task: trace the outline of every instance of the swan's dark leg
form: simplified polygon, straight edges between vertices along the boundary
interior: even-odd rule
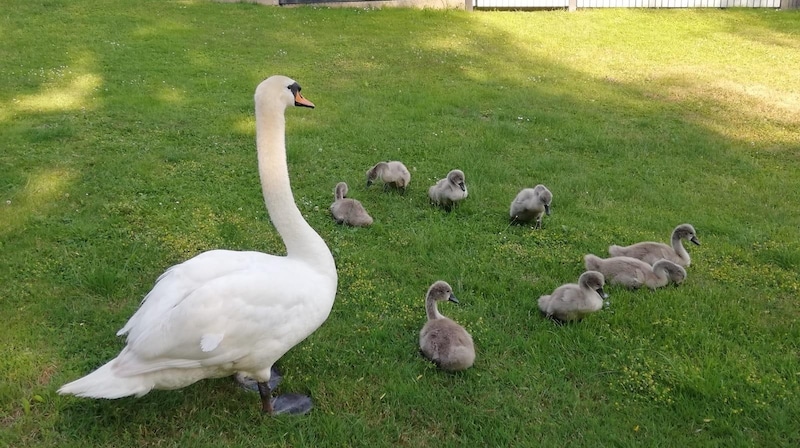
[[[238,385],[245,389],[252,391],[258,391],[258,386],[256,381],[252,379],[241,374],[234,375],[234,379]],[[274,365],[271,369],[271,373],[269,381],[267,385],[270,390],[274,390],[278,387],[282,380],[282,375],[278,369]]]
[[[272,393],[278,386],[283,378],[281,374],[273,365],[269,382],[256,382],[239,374],[235,375],[235,379],[239,385],[248,390],[258,391],[262,402],[262,410],[265,414],[272,415],[288,414],[293,415],[302,415],[308,413],[313,407],[313,403],[310,397],[304,395],[291,393],[287,394],[282,394],[273,398]]]
[[[267,383],[263,382],[258,382],[257,384],[259,393],[261,398],[262,406],[262,412],[269,415],[273,415],[272,399],[271,395],[271,391]]]

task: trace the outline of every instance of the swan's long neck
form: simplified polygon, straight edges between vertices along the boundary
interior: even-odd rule
[[[580,281],[579,286],[584,293],[586,297],[588,297],[593,301],[599,298],[602,300],[602,298],[596,289],[592,288],[587,281]]]
[[[288,257],[300,259],[327,272],[336,273],[334,261],[329,249],[323,240],[305,220],[296,205],[291,188],[286,158],[285,135],[285,119],[283,107],[256,102],[256,137],[259,172],[263,194],[269,216],[273,224],[281,236],[286,246]]]
[[[345,184],[337,184],[334,194],[334,199],[338,201],[345,198],[348,191],[347,185]]]
[[[440,313],[439,313],[436,300],[427,297],[426,302],[426,312],[428,320],[432,320],[439,319],[445,317]]]
[[[672,246],[677,255],[682,259],[689,261],[690,259],[689,253],[686,250],[682,243],[682,238],[677,234],[673,234],[671,240]]]

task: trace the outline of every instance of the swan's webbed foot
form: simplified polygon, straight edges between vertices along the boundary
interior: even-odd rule
[[[313,407],[313,403],[310,397],[300,394],[283,394],[276,397],[272,397],[270,389],[266,383],[260,382],[257,384],[262,404],[262,412],[267,415],[273,416],[285,414],[292,415],[303,415],[309,413]]]
[[[301,394],[290,393],[280,395],[271,399],[272,415],[280,415],[284,414],[293,415],[304,415],[311,411],[313,407],[313,403],[310,397]]]

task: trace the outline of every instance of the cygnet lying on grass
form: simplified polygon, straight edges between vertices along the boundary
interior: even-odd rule
[[[465,182],[465,175],[461,170],[455,169],[449,172],[446,178],[440,180],[434,185],[429,188],[428,193],[430,199],[435,204],[449,210],[458,202],[464,199],[468,196],[468,192]]]
[[[369,187],[377,180],[384,182],[384,189],[393,188],[399,189],[404,192],[411,180],[411,175],[409,171],[403,163],[398,161],[390,161],[386,162],[379,162],[366,172],[367,181],[365,186]]]
[[[532,188],[526,188],[520,191],[512,202],[510,209],[510,218],[513,222],[524,223],[536,220],[535,228],[541,228],[542,222],[542,217],[545,213],[548,217],[551,213],[550,206],[553,196],[549,189],[543,185],[539,184]]]
[[[335,221],[339,224],[345,224],[360,227],[365,227],[372,224],[373,220],[359,201],[351,198],[345,198],[349,188],[345,182],[339,182],[336,186],[334,192],[334,202],[330,207],[330,211]]]
[[[642,242],[623,247],[615,245],[609,246],[609,254],[613,256],[626,256],[638,259],[652,265],[660,259],[666,259],[686,268],[690,265],[691,261],[689,254],[684,247],[682,243],[682,239],[687,239],[696,245],[700,245],[694,227],[690,224],[681,224],[673,230],[671,238],[671,246],[662,243],[654,242]]]
[[[538,300],[538,308],[547,316],[563,322],[579,320],[585,316],[599,310],[603,307],[603,300],[608,295],[603,291],[604,277],[602,273],[595,271],[587,271],[580,276],[577,284],[573,283],[561,285],[549,295],[543,295]]]
[[[644,286],[653,289],[665,286],[671,281],[678,285],[686,279],[686,270],[674,262],[664,259],[659,260],[652,266],[645,262],[631,257],[614,257],[603,259],[592,254],[588,254],[584,257],[586,270],[600,271],[611,284],[620,284],[635,289]]]
[[[426,312],[428,320],[420,332],[419,342],[422,354],[441,368],[448,371],[458,371],[467,369],[473,365],[475,357],[474,344],[471,336],[465,329],[455,322],[439,313],[437,306],[437,301],[449,301],[458,303],[449,284],[443,281],[438,281],[430,286],[426,296]]]

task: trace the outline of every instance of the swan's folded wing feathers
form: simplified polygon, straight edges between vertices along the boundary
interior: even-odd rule
[[[282,272],[267,272],[255,268],[215,279],[199,287],[157,318],[133,328],[128,337],[128,345],[117,359],[115,369],[119,375],[134,375],[173,367],[188,368],[231,363],[251,354],[252,350],[267,349],[274,350],[276,345],[287,345],[286,350],[302,339],[292,333],[292,322],[286,321],[284,316],[295,315],[301,318],[304,313],[286,313],[287,309],[297,306],[298,299],[292,288],[297,290],[296,279]],[[274,281],[264,282],[264,276],[268,276]],[[214,335],[222,335],[216,345]]]
[[[201,338],[200,347],[203,352],[210,352],[217,348],[224,338],[224,334],[220,333],[213,333],[209,334],[204,334]]]
[[[139,322],[152,322],[177,305],[196,289],[209,281],[225,276],[233,272],[251,268],[276,257],[272,255],[250,251],[213,250],[198,255],[180,264],[171,267],[158,278],[153,288],[142,301],[140,307],[121,329],[117,333],[118,337],[129,333],[138,326]]]

